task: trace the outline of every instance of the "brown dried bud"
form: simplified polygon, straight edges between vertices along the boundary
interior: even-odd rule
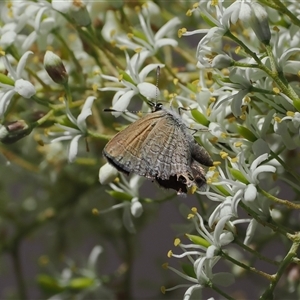
[[[53,81],[59,84],[64,85],[68,82],[68,75],[63,63],[59,56],[58,56],[51,51],[47,51],[44,57],[44,66],[47,72]]]
[[[24,120],[18,120],[9,123],[5,125],[0,125],[0,141],[5,144],[11,144],[16,142],[26,136],[30,134],[33,128],[27,124]]]

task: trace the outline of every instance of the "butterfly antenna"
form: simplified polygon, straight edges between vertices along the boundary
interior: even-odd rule
[[[156,72],[156,103],[157,105],[158,97],[158,86],[160,74],[160,68],[158,65]]]

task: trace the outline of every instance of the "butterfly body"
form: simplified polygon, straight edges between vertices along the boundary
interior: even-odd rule
[[[155,104],[153,107],[153,112],[136,121],[114,136],[107,144],[103,151],[104,155],[110,164],[120,171],[127,174],[132,173],[154,180],[161,186],[168,189],[175,189],[179,194],[187,192],[187,187],[194,185],[201,187],[205,182],[205,174],[203,169],[199,163],[208,166],[212,166],[212,161],[209,155],[204,148],[197,144],[188,128],[177,113],[171,110],[163,108],[161,104]]]

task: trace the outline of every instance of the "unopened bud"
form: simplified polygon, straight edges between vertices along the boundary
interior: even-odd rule
[[[137,197],[134,197],[131,202],[132,202],[131,207],[131,213],[133,216],[137,218],[141,216],[143,212],[143,207],[141,203],[139,202]]]
[[[105,185],[111,183],[118,175],[118,171],[110,165],[107,163],[100,168],[99,173],[99,180],[101,184]]]
[[[254,2],[250,2],[248,5],[250,6],[250,13],[245,15],[244,21],[246,21],[251,27],[260,41],[265,44],[269,44],[271,38],[271,34],[269,26],[268,18],[268,14],[264,7],[258,3]]]
[[[67,83],[68,79],[68,75],[63,63],[59,56],[58,56],[51,51],[47,51],[44,57],[44,66],[47,72],[53,81],[59,84],[63,85]]]
[[[82,1],[74,1],[70,8],[70,14],[72,18],[73,18],[77,25],[86,27],[90,25],[91,23],[91,19],[88,11],[87,10],[85,3]]]
[[[11,144],[16,142],[26,136],[30,134],[33,128],[27,124],[24,120],[18,120],[9,123],[5,125],[0,125],[0,141],[5,144]]]
[[[215,68],[221,69],[226,68],[231,66],[233,61],[229,56],[223,54],[219,54],[213,59],[212,63],[212,67]]]

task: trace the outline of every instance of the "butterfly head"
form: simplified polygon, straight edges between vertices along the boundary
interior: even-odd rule
[[[148,105],[151,107],[152,112],[156,112],[162,110],[163,106],[163,105],[162,103],[158,103],[150,101],[148,101]]]

